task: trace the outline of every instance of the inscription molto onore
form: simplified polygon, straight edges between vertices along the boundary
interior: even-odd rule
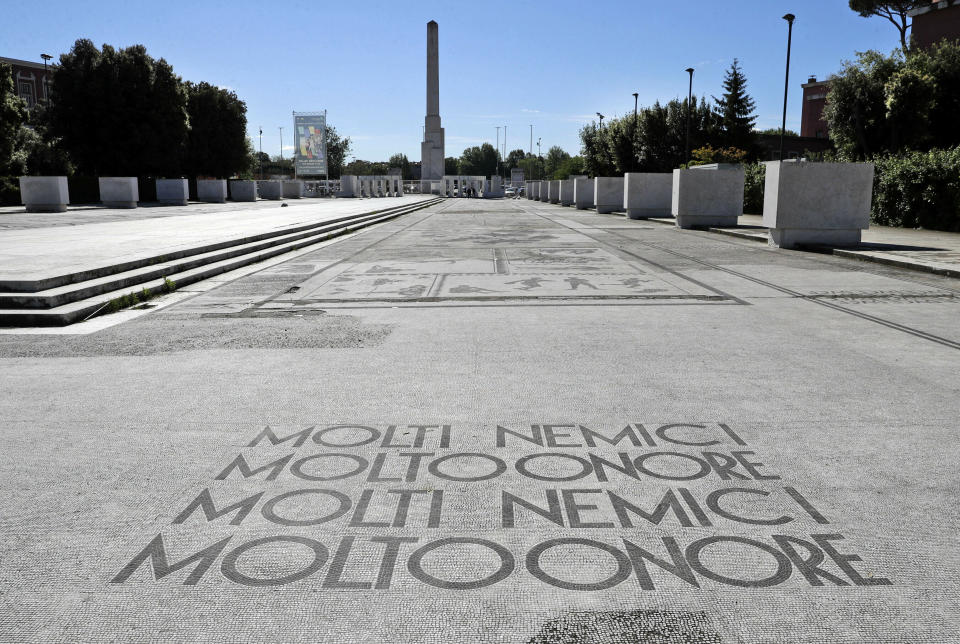
[[[110,578],[112,583],[198,583],[218,574],[227,582],[254,587],[307,583],[331,590],[386,590],[398,584],[418,583],[454,591],[473,590],[513,580],[575,591],[597,591],[629,583],[649,592],[665,586],[767,588],[792,583],[807,587],[891,585],[891,580],[874,574],[831,525],[828,511],[765,464],[740,433],[725,423],[675,423],[656,425],[627,422],[606,429],[584,424],[491,425],[482,451],[464,448],[466,433],[452,424],[317,425],[296,429],[260,428],[240,453],[217,466],[210,482],[173,511],[166,526]],[[282,565],[263,565],[272,557]]]

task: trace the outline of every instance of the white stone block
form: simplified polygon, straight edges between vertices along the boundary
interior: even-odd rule
[[[285,198],[291,198],[298,199],[302,198],[304,189],[304,182],[300,180],[286,180],[282,182],[282,196]]]
[[[22,203],[25,207],[27,212],[65,212],[69,201],[68,181],[66,176],[24,176],[19,178],[19,183]]]
[[[676,219],[676,225],[681,228],[737,226],[739,216],[743,214],[744,182],[745,174],[742,166],[734,164],[713,164],[689,169],[677,169],[673,171],[671,212]]]
[[[167,205],[187,205],[189,194],[188,179],[157,179],[155,183],[158,202]]]
[[[559,195],[559,201],[561,205],[568,206],[572,205],[574,201],[574,180],[560,180]]]
[[[344,197],[357,197],[359,192],[358,181],[358,177],[354,175],[341,175],[340,191],[337,196]]]
[[[549,192],[550,181],[541,181],[540,196],[539,200],[542,202],[549,202],[550,197]]]
[[[817,244],[843,246],[860,244],[862,230],[869,228],[874,172],[874,163],[821,163],[768,161],[764,163],[766,169],[763,222],[770,230],[770,245],[789,249],[804,244]]]
[[[198,201],[214,203],[225,203],[227,196],[227,184],[226,180],[209,180],[197,179],[197,195]]]
[[[249,202],[257,200],[257,191],[256,182],[251,180],[233,180],[229,181],[230,197],[233,201],[238,201]]]
[[[652,217],[669,217],[671,213],[672,189],[673,178],[671,173],[626,173],[624,179],[624,189],[623,198],[627,216],[631,219],[640,219]]]
[[[136,208],[139,200],[138,181],[136,177],[99,177],[99,189],[101,201],[106,208]]]
[[[605,214],[623,209],[624,181],[623,177],[596,177],[594,180],[595,191],[594,200],[596,208],[598,214]]]
[[[593,179],[574,179],[574,203],[577,209],[586,209],[594,206],[595,188]]]
[[[281,200],[283,196],[281,181],[277,180],[258,181],[258,191],[262,199]]]
[[[560,203],[560,182],[555,179],[550,182],[549,190],[550,192],[550,203]]]

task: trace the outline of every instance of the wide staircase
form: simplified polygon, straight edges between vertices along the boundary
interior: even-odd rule
[[[76,272],[59,274],[32,280],[0,280],[0,327],[64,326],[136,304],[154,294],[165,292],[232,270],[402,216],[438,203],[442,199],[436,198],[367,213],[357,214],[309,224],[293,226],[249,236],[214,242],[195,247]]]

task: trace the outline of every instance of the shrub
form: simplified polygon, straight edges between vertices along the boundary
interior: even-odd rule
[[[873,222],[882,225],[950,231],[960,231],[960,146],[948,149],[936,149],[925,152],[911,152],[895,156],[885,156],[874,158],[876,168],[871,218]]]
[[[763,206],[765,183],[765,165],[759,162],[744,164],[745,176],[744,201],[744,213],[749,214],[762,214],[763,210]]]

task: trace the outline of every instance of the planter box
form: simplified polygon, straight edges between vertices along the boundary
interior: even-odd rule
[[[672,189],[673,178],[671,173],[626,173],[624,179],[624,206],[629,219],[642,219],[652,217],[669,217],[671,213]]]
[[[283,181],[282,192],[283,197],[286,198],[300,199],[303,195],[304,186],[304,182],[300,180],[292,180],[288,181]]]
[[[573,204],[574,198],[574,181],[569,179],[560,181],[559,196],[559,201],[562,206],[569,206]]]
[[[197,180],[197,196],[199,201],[215,203],[225,203],[227,196],[227,184],[226,180]]]
[[[598,177],[594,179],[595,192],[594,199],[596,209],[598,214],[605,214],[623,209],[624,185],[624,179],[619,177]]]
[[[257,189],[256,182],[252,180],[233,180],[229,182],[230,196],[233,201],[253,202],[257,200]]]
[[[137,208],[139,198],[138,181],[136,177],[99,177],[100,200],[106,208]]]
[[[874,171],[873,163],[820,163],[765,161],[766,170],[763,223],[770,231],[770,246],[790,248],[806,244],[841,246],[860,244],[862,230],[869,227]]]
[[[539,195],[539,202],[549,202],[549,193],[550,181],[541,181],[540,183],[541,185]]]
[[[594,198],[595,194],[595,190],[594,181],[589,179],[574,179],[574,204],[577,209],[585,209],[595,206]]]
[[[676,219],[676,226],[686,229],[701,227],[729,227],[737,225],[739,216],[743,214],[744,182],[744,171],[742,166],[735,164],[713,164],[687,169],[677,169],[673,171],[671,212]]]
[[[283,198],[281,181],[277,180],[267,180],[258,182],[258,191],[262,199],[279,200]]]
[[[354,175],[341,175],[341,189],[337,196],[342,197],[357,197],[359,192],[358,183],[358,177]]]
[[[188,179],[157,179],[155,184],[158,202],[167,205],[179,205],[183,206],[187,205],[189,194]]]
[[[24,176],[19,178],[19,182],[21,197],[21,202],[25,207],[27,212],[65,212],[69,201],[68,181],[66,176]]]
[[[558,204],[560,201],[560,180],[553,180],[549,182],[548,191],[549,199],[549,203],[554,204]]]

